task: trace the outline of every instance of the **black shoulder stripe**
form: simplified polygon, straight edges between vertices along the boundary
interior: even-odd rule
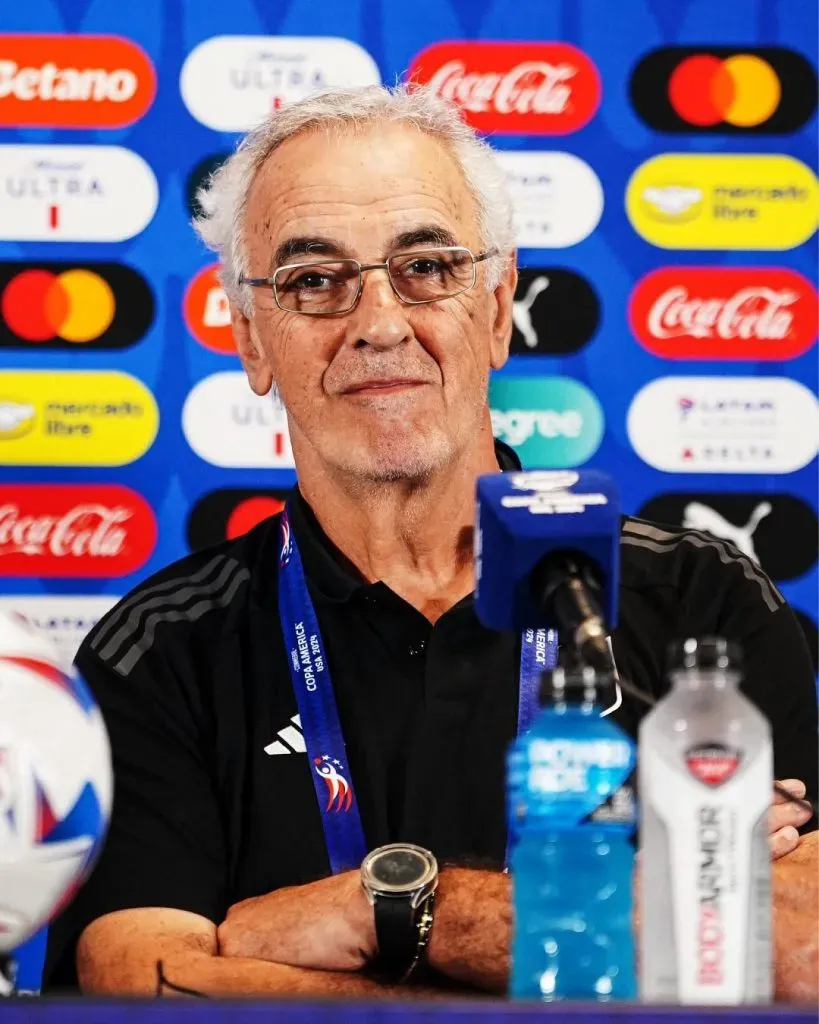
[[[698,548],[713,548],[723,564],[739,564],[745,577],[759,586],[763,600],[770,611],[774,612],[786,602],[773,583],[755,562],[726,541],[704,532],[692,530],[682,530],[678,532],[671,532],[645,522],[630,520],[624,524],[621,539],[621,543],[663,554],[674,551],[682,544],[686,543]]]
[[[119,604],[93,637],[90,647],[97,651],[111,631],[121,626],[125,618],[135,607],[160,595],[170,595],[167,600],[170,605],[174,603],[174,593],[186,584],[197,584],[205,580],[228,559],[226,555],[218,555],[209,561],[203,568],[193,575],[174,578],[136,592]]]

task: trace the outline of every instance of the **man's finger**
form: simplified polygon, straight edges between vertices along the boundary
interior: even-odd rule
[[[780,804],[771,806],[768,813],[768,833],[773,834],[787,826],[793,826],[797,828],[805,824],[811,817],[810,810],[795,804]]]
[[[770,836],[769,840],[772,859],[776,860],[792,852],[798,846],[800,837],[798,831],[792,826],[785,826]]]
[[[804,798],[806,793],[806,786],[801,780],[796,779],[777,780],[778,785],[788,790],[792,796],[799,798]],[[787,798],[780,793],[774,790],[773,803],[778,804],[783,804],[788,803]]]

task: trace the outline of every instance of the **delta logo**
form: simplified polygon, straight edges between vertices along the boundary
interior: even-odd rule
[[[158,430],[159,414],[153,394],[139,381],[130,375],[115,371],[48,371],[0,370],[0,465],[59,466],[121,466],[139,459],[151,446]]]
[[[434,44],[416,56],[407,75],[410,80],[430,87],[439,95],[460,107],[467,122],[479,132],[502,134],[563,135],[579,130],[590,121],[601,103],[601,83],[597,68],[587,55],[572,45],[560,42],[533,42],[529,43],[449,41]]]
[[[815,233],[819,214],[819,184],[813,171],[799,160],[782,154],[698,154],[668,153],[652,158],[637,168],[629,181],[626,192],[626,211],[635,231],[648,242],[666,249],[741,249],[786,250],[802,244]]]
[[[79,265],[66,263],[28,263],[0,262],[0,347],[10,348],[67,349],[124,349],[136,343],[146,334],[154,319],[154,295],[145,280],[135,269],[116,263],[91,263]]]
[[[111,35],[56,35],[13,34],[0,36],[0,126],[20,128],[38,127],[80,129],[106,129],[127,127],[140,119],[150,107],[156,94],[156,73],[148,55],[131,40]]]
[[[183,302],[183,313],[185,322],[189,331],[198,342],[206,348],[219,354],[237,355],[231,327],[230,310],[227,296],[218,278],[219,264],[214,264],[200,270],[191,281],[186,290]]]
[[[117,242],[129,239],[140,233],[152,220],[158,204],[158,184],[150,167],[138,154],[119,146],[87,145],[0,145],[0,241]]]
[[[806,352],[816,340],[819,311],[816,291],[811,283],[797,272],[782,268],[725,268],[667,267],[651,273],[638,282],[629,300],[629,320],[632,332],[643,347],[660,358],[777,361],[792,359]]]
[[[631,76],[630,93],[632,105],[643,121],[653,129],[667,133],[779,134],[795,132],[810,119],[816,108],[817,80],[813,67],[805,57],[793,50],[776,47],[734,49],[722,46],[699,47],[668,47],[652,51],[639,62]]]
[[[198,500],[191,510],[187,524],[187,539],[190,550],[199,550],[242,536],[261,522],[282,512],[289,493],[287,489],[243,489],[225,488],[208,493]]]
[[[153,553],[157,539],[157,524],[152,510],[144,498],[129,488],[120,485],[0,484],[0,564],[7,577],[88,577],[107,578],[125,576],[141,568]]]

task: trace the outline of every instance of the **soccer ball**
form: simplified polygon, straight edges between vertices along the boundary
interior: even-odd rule
[[[111,810],[112,778],[110,751],[102,716],[84,682],[76,675],[68,675],[60,666],[56,650],[19,615],[0,613],[0,953],[12,950],[31,935],[73,897],[90,870],[103,839]]]

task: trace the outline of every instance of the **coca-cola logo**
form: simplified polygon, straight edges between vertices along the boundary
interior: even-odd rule
[[[33,485],[0,485],[0,575],[48,577],[119,577],[127,575],[142,567],[153,552],[158,537],[154,514],[145,500],[131,489],[117,485]]]
[[[478,131],[505,134],[539,134],[560,135],[577,131],[593,117],[600,103],[601,85],[596,67],[587,55],[572,45],[553,42],[523,43],[457,41],[434,44],[416,56],[409,71],[409,79],[430,86],[441,96],[455,103],[462,109],[466,121]]]
[[[770,360],[782,361],[801,355],[814,343],[817,333],[817,294],[810,281],[794,271],[782,268],[702,268],[677,267],[659,269],[639,281],[631,296],[629,310],[632,332],[644,347],[659,357],[677,359]]]

